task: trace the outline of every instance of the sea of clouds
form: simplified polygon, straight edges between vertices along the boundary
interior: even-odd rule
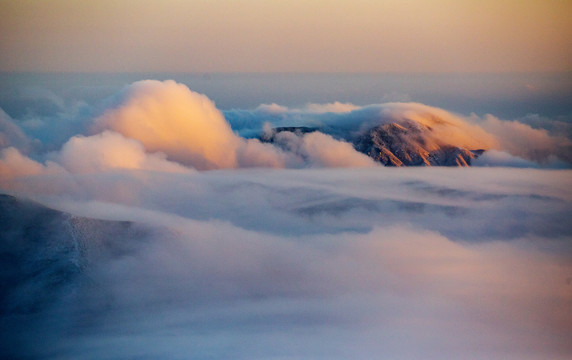
[[[315,167],[352,167],[375,166],[374,162],[354,149],[348,141],[375,126],[391,122],[412,121],[431,128],[431,134],[422,140],[429,147],[433,144],[444,143],[473,150],[480,149],[491,150],[475,163],[486,166],[546,167],[569,168],[572,163],[572,142],[566,133],[537,128],[519,121],[503,121],[491,115],[481,118],[475,115],[465,117],[437,108],[417,103],[391,103],[359,107],[348,103],[308,104],[304,109],[291,109],[276,104],[260,106],[253,110],[234,110],[220,111],[209,98],[173,81],[156,81],[148,80],[134,83],[109,100],[102,109],[92,110],[94,116],[84,116],[75,121],[53,121],[55,129],[38,118],[33,125],[41,128],[44,133],[57,132],[60,141],[48,141],[30,137],[4,111],[0,112],[0,174],[6,177],[57,171],[78,173],[116,168],[123,168],[168,171],[204,170],[255,167],[288,168]],[[278,147],[256,139],[277,126],[307,126],[319,128],[320,132],[301,135],[290,133],[278,133]],[[53,139],[57,136],[43,135],[44,139]]]
[[[567,359],[572,353],[572,178],[571,165],[569,136],[519,121],[506,121],[490,116],[463,116],[418,103],[394,103],[366,106],[345,103],[311,104],[299,109],[272,104],[250,110],[219,110],[209,98],[173,81],[141,81],[128,86],[99,109],[63,112],[55,134],[45,119],[22,125],[0,112],[0,190],[21,199],[29,199],[67,214],[73,230],[82,222],[82,271],[52,289],[50,300],[34,311],[1,313],[0,330],[4,343],[0,355],[9,357],[119,359],[124,358],[395,359]],[[409,119],[431,126],[435,137],[460,146],[488,149],[473,168],[385,168],[353,149],[344,134],[358,134],[369,126]],[[11,298],[13,307],[32,298],[41,298],[52,279],[37,274]],[[256,137],[276,126],[311,126],[324,130],[307,134],[281,133],[280,146],[262,142]],[[89,219],[130,222],[135,230],[108,235],[102,244]],[[3,254],[17,254],[18,241],[2,243]],[[2,265],[5,274],[11,269],[9,260]],[[22,228],[34,226],[22,217]],[[38,255],[47,253],[38,242]]]

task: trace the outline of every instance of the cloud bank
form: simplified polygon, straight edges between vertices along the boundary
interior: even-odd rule
[[[432,151],[442,146],[451,146],[474,150],[494,150],[505,153],[519,161],[493,161],[494,152],[480,161],[480,165],[495,166],[570,167],[572,163],[572,141],[566,136],[520,122],[500,120],[491,115],[481,118],[474,116],[465,117],[437,108],[417,103],[391,103],[359,107],[350,103],[310,104],[300,108],[289,108],[275,104],[260,106],[253,110],[234,110],[220,111],[209,98],[173,81],[161,81],[146,80],[131,84],[115,97],[106,102],[102,109],[83,112],[79,120],[69,122],[69,129],[61,130],[65,121],[55,121],[57,134],[75,134],[63,142],[45,143],[62,135],[49,135],[50,131],[43,122],[44,144],[28,135],[4,112],[0,118],[0,144],[2,148],[14,150],[3,151],[0,160],[1,171],[12,177],[60,167],[71,173],[97,171],[104,169],[131,169],[177,171],[225,169],[255,167],[286,168],[317,167],[352,167],[375,166],[373,162],[357,151],[350,144],[372,127],[393,123],[419,130],[405,135],[403,140]],[[313,133],[284,132],[277,135],[275,144],[266,143],[256,139],[264,134],[265,126],[269,128],[278,127],[306,127],[318,130]],[[86,113],[94,114],[86,121]]]
[[[98,172],[116,168],[127,169],[136,169],[169,172],[184,172],[190,170],[180,164],[166,160],[165,155],[161,153],[146,153],[145,149],[141,143],[135,140],[126,138],[118,133],[106,131],[89,137],[76,136],[71,138],[54,157],[64,168],[73,173],[81,173]]]
[[[381,355],[397,359],[439,359],[445,357],[485,359],[566,359],[572,353],[570,301],[572,294],[572,228],[567,220],[572,210],[570,170],[409,168],[375,169],[230,170],[209,172],[170,172],[127,169],[92,173],[49,173],[20,178],[11,189],[2,190],[33,199],[65,213],[52,213],[22,202],[1,205],[10,212],[0,236],[2,251],[27,266],[4,262],[2,276],[13,272],[21,277],[7,296],[1,296],[0,332],[10,345],[0,349],[2,357],[75,358],[87,352],[95,358],[147,357],[152,358],[274,358],[278,357],[352,359],[367,359]],[[36,265],[45,276],[33,276]]]

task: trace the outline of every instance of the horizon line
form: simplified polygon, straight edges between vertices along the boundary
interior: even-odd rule
[[[169,71],[165,70],[113,71],[45,71],[23,70],[0,70],[0,74],[26,74],[49,75],[72,75],[107,74],[111,75],[122,74],[176,74],[199,75],[369,75],[373,74],[380,75],[482,75],[505,74],[572,74],[572,69],[568,70],[544,70],[522,71],[518,70],[512,71],[408,71],[410,72],[402,71],[333,71]]]

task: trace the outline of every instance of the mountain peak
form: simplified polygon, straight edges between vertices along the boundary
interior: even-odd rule
[[[428,126],[412,121],[404,121],[400,123],[393,123],[383,124],[370,129],[356,139],[354,145],[357,150],[368,155],[377,161],[387,166],[470,166],[473,159],[479,156],[485,150],[471,150],[437,141],[431,136],[432,128]]]

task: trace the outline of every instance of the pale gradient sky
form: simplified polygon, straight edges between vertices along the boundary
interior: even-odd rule
[[[94,71],[117,72],[134,71],[203,72],[493,72],[516,71],[572,71],[572,1],[566,0],[216,0],[0,0],[0,71]]]

